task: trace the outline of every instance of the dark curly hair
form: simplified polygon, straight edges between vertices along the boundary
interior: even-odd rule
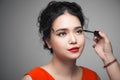
[[[55,19],[61,15],[64,14],[65,10],[66,11],[70,14],[74,15],[74,16],[78,17],[78,18],[80,21],[82,26],[84,26],[85,20],[84,21],[84,16],[82,10],[80,6],[74,2],[60,1],[51,1],[47,6],[41,13],[38,17],[39,28],[39,32],[42,34],[42,38],[44,42],[44,47],[45,49],[49,49],[51,52],[52,54],[53,52],[51,48],[50,50],[45,42],[46,39],[50,39],[50,34],[52,25]]]

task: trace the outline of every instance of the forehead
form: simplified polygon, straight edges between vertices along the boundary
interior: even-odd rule
[[[56,18],[53,23],[52,27],[53,29],[66,28],[71,28],[79,26],[81,26],[81,22],[80,21],[77,17],[66,12],[65,13]]]

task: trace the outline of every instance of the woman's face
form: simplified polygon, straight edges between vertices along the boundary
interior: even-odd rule
[[[82,28],[81,23],[77,17],[70,14],[66,12],[62,15],[61,14],[58,18],[57,17],[53,23],[52,29],[51,32],[50,36],[51,35],[49,40],[46,40],[46,42],[49,48],[52,48],[54,55],[55,55],[60,58],[67,59],[77,59],[81,54],[83,50],[85,43],[85,37],[83,31],[82,33]]]

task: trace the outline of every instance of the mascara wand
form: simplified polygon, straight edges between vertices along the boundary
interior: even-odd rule
[[[99,35],[99,31],[95,31],[83,30],[83,31],[91,33],[95,34],[93,35],[96,36],[100,39],[103,38]]]

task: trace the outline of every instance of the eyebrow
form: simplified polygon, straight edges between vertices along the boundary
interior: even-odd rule
[[[52,28],[52,30],[56,32],[61,31],[64,31],[68,29],[66,28],[61,28],[56,30],[56,31]],[[79,29],[79,28],[83,29],[83,27],[82,26],[79,26],[75,27],[75,29]]]

